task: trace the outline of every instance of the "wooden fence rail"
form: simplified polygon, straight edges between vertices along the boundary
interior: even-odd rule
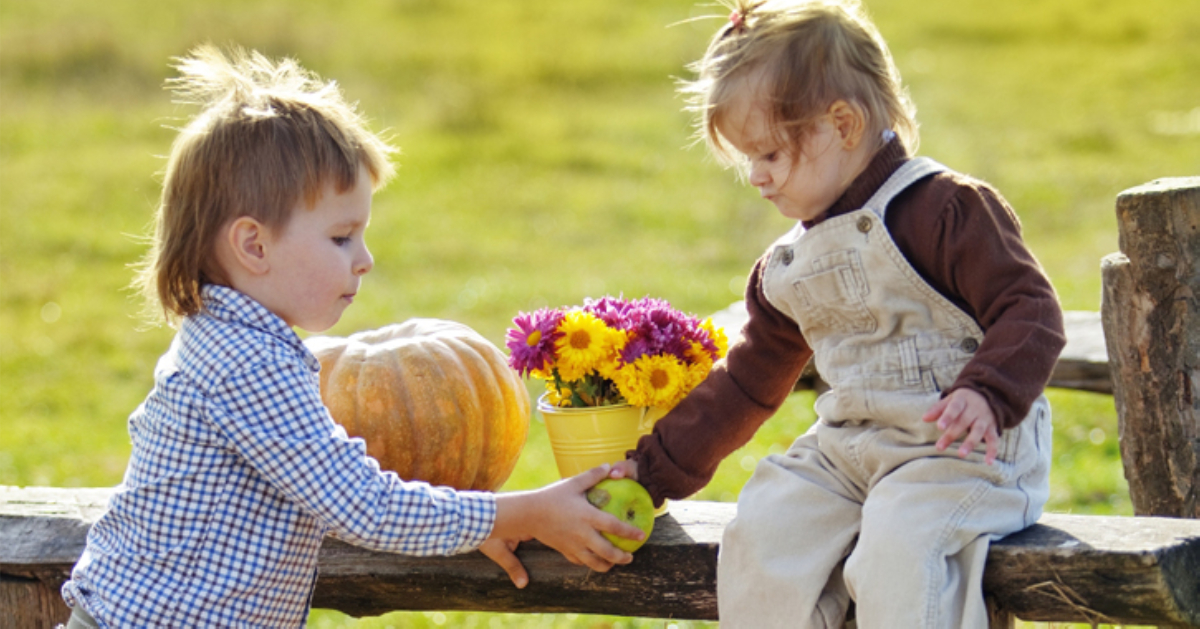
[[[321,549],[314,607],[340,610],[353,616],[376,615],[399,610],[469,610],[503,612],[565,612],[691,619],[716,619],[716,561],[721,533],[736,509],[731,503],[675,501],[633,563],[602,574],[571,564],[555,551],[535,543],[524,544],[518,553],[531,574],[531,585],[518,591],[496,565],[477,552],[446,558],[415,558],[369,551],[329,538]],[[1168,518],[1079,516],[1046,514],[1037,525],[991,545],[983,583],[994,612],[994,627],[1011,626],[1012,618],[1042,621],[1200,626],[1200,521]],[[87,530],[103,509],[112,489],[0,488],[0,609],[15,610],[9,621],[16,627],[48,627],[48,619],[63,619],[66,613],[57,592],[84,547]]]

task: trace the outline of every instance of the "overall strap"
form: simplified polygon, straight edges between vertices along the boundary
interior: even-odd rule
[[[912,184],[930,175],[946,171],[946,167],[932,159],[925,157],[916,157],[909,160],[896,170],[864,205],[864,208],[870,208],[879,218],[884,218],[887,206],[894,197]]]

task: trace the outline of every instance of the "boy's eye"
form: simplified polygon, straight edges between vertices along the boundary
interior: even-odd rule
[[[351,242],[351,237],[333,237],[332,239],[335,245],[339,246],[339,247],[347,245]]]
[[[763,159],[768,162],[774,162],[778,157],[778,151],[773,151],[768,153],[763,156]]]

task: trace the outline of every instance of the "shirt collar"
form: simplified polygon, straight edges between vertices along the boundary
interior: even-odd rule
[[[319,369],[319,362],[306,347],[294,331],[278,316],[249,296],[229,287],[207,283],[201,291],[206,315],[227,323],[245,326],[273,336],[297,350],[307,366],[315,371]]]
[[[874,156],[862,173],[855,178],[845,192],[819,217],[811,221],[806,221],[802,224],[807,229],[827,219],[860,209],[870,198],[908,158],[907,151],[899,137],[892,137]]]

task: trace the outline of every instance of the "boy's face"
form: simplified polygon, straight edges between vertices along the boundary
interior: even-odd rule
[[[280,232],[269,234],[270,269],[262,293],[254,297],[289,325],[313,332],[324,331],[336,323],[359,289],[361,277],[373,267],[373,259],[365,244],[364,235],[370,218],[372,191],[372,183],[365,168],[360,167],[355,187],[339,194],[331,183],[326,183],[321,197],[311,209],[301,200]]]
[[[842,194],[856,175],[838,132],[829,116],[822,116],[807,135],[799,151],[781,142],[768,124],[767,113],[759,103],[754,90],[744,90],[730,105],[718,125],[719,132],[735,149],[746,157],[749,163],[749,183],[759,189],[761,197],[771,201],[784,216],[803,221],[815,220],[828,209]]]

